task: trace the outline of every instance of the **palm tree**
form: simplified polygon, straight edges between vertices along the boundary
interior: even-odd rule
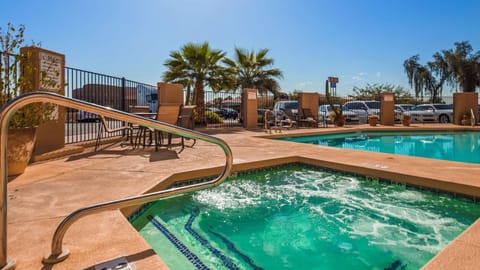
[[[235,80],[232,74],[233,70],[220,65],[221,60],[225,57],[225,53],[220,50],[211,49],[208,43],[204,42],[203,44],[186,43],[179,51],[174,51],[170,53],[170,58],[164,64],[168,69],[163,75],[163,81],[170,82],[181,83],[189,89],[193,84],[194,88],[194,94],[192,103],[196,103],[198,116],[197,121],[203,124],[205,123],[205,111],[204,88],[208,86],[214,91],[218,91],[224,89],[228,90],[234,88]],[[189,101],[189,96],[186,100]]]
[[[237,85],[237,89],[252,88],[257,89],[262,96],[268,92],[273,93],[275,97],[278,97],[280,92],[280,88],[276,78],[284,78],[281,70],[274,68],[268,69],[269,66],[273,65],[274,61],[272,58],[267,58],[268,49],[263,49],[256,53],[253,50],[249,51],[235,47],[235,60],[232,60],[226,57],[223,61],[227,66],[235,70]]]
[[[456,82],[461,87],[463,92],[475,92],[476,88],[480,86],[480,51],[478,51],[474,54],[472,54],[472,46],[466,41],[461,42],[455,42],[455,52],[451,49],[442,51],[446,64],[446,68],[450,72],[451,80]]]

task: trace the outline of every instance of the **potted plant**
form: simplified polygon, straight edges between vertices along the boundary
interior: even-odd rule
[[[32,91],[31,82],[28,78],[32,75],[34,71],[28,55],[20,55],[18,50],[22,47],[24,40],[24,26],[20,25],[18,29],[8,22],[7,28],[5,32],[0,28],[0,109],[12,99],[24,92]],[[34,145],[36,133],[36,127],[42,122],[49,119],[54,109],[52,105],[38,103],[25,105],[13,115],[9,122],[9,127],[7,141],[7,154],[8,164],[7,169],[9,177],[23,173],[31,157]],[[46,75],[44,73],[40,79],[44,83]],[[20,71],[20,62],[23,62]]]
[[[328,81],[326,81],[326,98],[331,110],[329,114],[329,117],[337,127],[343,127],[345,124],[345,118],[343,114],[342,106],[335,106],[333,99],[330,93]]]
[[[341,108],[333,108],[329,115],[329,117],[335,125],[335,126],[339,127],[343,127],[345,124],[345,118],[343,114],[343,112]]]
[[[410,126],[411,122],[411,116],[407,114],[403,114],[402,117],[402,122],[403,126]]]
[[[378,119],[380,118],[376,115],[369,115],[368,118],[368,122],[370,126],[376,126],[378,123]]]

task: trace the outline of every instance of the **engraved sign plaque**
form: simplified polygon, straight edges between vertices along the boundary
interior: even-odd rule
[[[57,92],[61,89],[63,80],[62,75],[62,59],[60,56],[52,54],[45,52],[39,52],[39,60],[40,82],[40,89],[50,91]]]

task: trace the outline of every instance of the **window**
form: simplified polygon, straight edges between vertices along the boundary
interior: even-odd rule
[[[437,104],[433,106],[435,107],[435,108],[439,110],[452,110],[453,108],[453,104]]]
[[[380,102],[376,101],[366,101],[365,103],[368,108],[373,109],[380,109]]]
[[[298,102],[288,102],[286,103],[285,104],[285,109],[298,109]]]

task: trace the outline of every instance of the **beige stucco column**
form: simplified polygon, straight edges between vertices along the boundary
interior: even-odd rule
[[[388,125],[392,126],[395,124],[394,101],[394,94],[389,92],[385,92],[381,94],[380,115],[380,124],[383,125]]]
[[[258,99],[257,94],[257,90],[255,89],[243,89],[242,96],[242,117],[244,128],[249,129],[255,129],[258,127],[257,123],[258,119],[258,114],[257,110],[258,106],[257,103]]]
[[[478,116],[478,93],[474,92],[466,92],[464,93],[454,93],[453,98],[453,112],[454,116],[453,123],[457,125],[461,125],[461,121],[464,113],[471,114],[470,110],[472,109],[476,119],[476,125],[479,121]]]
[[[65,55],[55,52],[36,47],[23,47],[20,51],[21,55],[26,57],[22,59],[22,75],[29,83],[30,87],[21,89],[22,93],[34,91],[42,91],[53,92],[61,95],[65,95]],[[54,105],[54,110],[52,114],[52,120],[46,122],[40,125],[37,129],[37,134],[34,155],[42,154],[48,152],[63,148],[65,144],[65,111],[63,107]],[[32,69],[26,68],[31,67]]]
[[[304,118],[303,111],[302,109],[310,109],[313,115],[315,120],[318,121],[318,116],[319,98],[319,94],[317,93],[299,93],[298,96],[298,114],[300,118]]]

